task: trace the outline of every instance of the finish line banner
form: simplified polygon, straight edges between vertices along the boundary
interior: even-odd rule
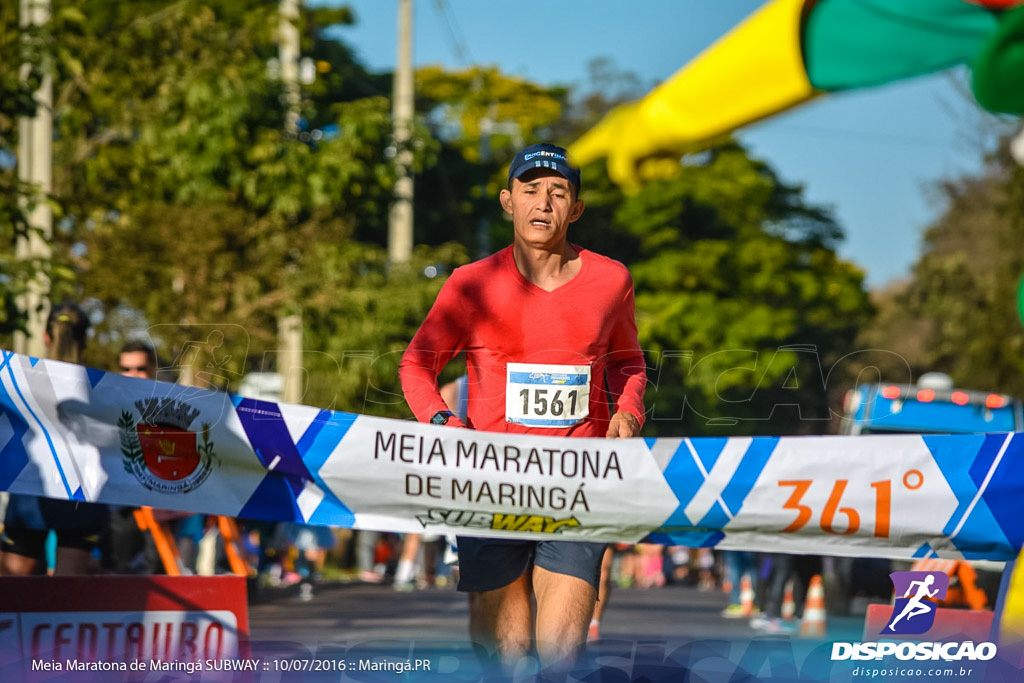
[[[0,356],[0,490],[75,500],[153,507],[227,516],[400,532],[455,533],[477,536],[660,543],[780,552],[903,558],[932,557],[1003,560],[1015,559],[1024,537],[1024,434],[624,439],[579,439],[479,432],[256,400],[210,390],[146,380],[1,351]]]

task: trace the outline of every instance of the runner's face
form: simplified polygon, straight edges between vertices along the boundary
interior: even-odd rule
[[[512,215],[516,240],[532,246],[557,247],[565,242],[569,224],[578,219],[583,211],[584,203],[574,198],[572,185],[568,180],[553,170],[540,168],[531,171],[513,180],[511,190],[502,190],[501,203],[505,211]]]

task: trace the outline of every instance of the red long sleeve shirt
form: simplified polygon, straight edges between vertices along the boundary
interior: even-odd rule
[[[483,431],[605,437],[611,413],[628,410],[643,424],[643,394],[646,382],[645,362],[637,338],[632,277],[621,263],[576,246],[582,260],[579,274],[550,293],[525,280],[515,265],[511,246],[489,257],[456,269],[442,288],[432,308],[404,354],[399,369],[404,395],[418,421],[427,421],[439,411],[448,409],[438,393],[437,375],[458,352],[466,352],[469,378],[468,420],[471,427]],[[539,427],[529,421],[538,417],[562,417],[570,412],[575,395],[572,384],[589,367],[589,415],[571,426]],[[517,369],[554,365],[570,369],[552,384],[532,385],[527,382],[538,373],[515,373]],[[509,412],[517,413],[522,400],[527,424],[509,421]]]

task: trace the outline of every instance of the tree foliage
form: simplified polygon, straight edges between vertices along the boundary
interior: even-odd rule
[[[503,74],[494,67],[476,66],[454,71],[429,66],[416,70],[416,107],[422,114],[433,135],[443,145],[436,164],[417,177],[416,225],[418,242],[436,245],[455,238],[477,256],[489,253],[504,242],[504,219],[496,198],[506,183],[506,170],[512,157],[524,143],[550,137],[549,131],[564,117],[566,92],[560,87],[543,87],[520,78]]]
[[[226,335],[224,351],[239,363],[232,377],[247,369],[246,357],[276,345],[276,316],[300,308],[309,300],[309,284],[294,274],[317,266],[326,245],[345,242],[358,233],[380,235],[395,173],[386,153],[391,127],[388,99],[348,97],[329,88],[347,88],[357,80],[350,61],[342,64],[349,77],[330,80],[308,95],[303,105],[329,133],[300,140],[285,133],[284,86],[268,64],[276,49],[277,5],[185,1],[143,3],[127,12],[123,4],[93,1],[76,21],[65,21],[54,27],[61,50],[58,143],[55,148],[56,186],[70,216],[59,237],[78,268],[77,292],[101,301],[115,323],[130,319],[143,326],[158,326],[165,355],[177,358],[199,324],[215,324],[246,331],[245,335]]]
[[[311,283],[319,281],[317,298],[308,301],[304,311],[310,328],[318,331],[323,343],[317,350],[304,353],[304,365],[310,377],[304,403],[364,414],[395,417],[410,417],[397,378],[398,363],[412,335],[425,317],[448,273],[456,266],[466,262],[465,250],[454,242],[439,248],[417,247],[410,263],[400,268],[389,266],[384,248],[351,242],[328,246],[316,269],[303,271],[302,276]]]
[[[416,73],[418,123],[414,133],[417,250],[411,263],[398,267],[386,261],[386,215],[394,183],[389,74],[368,74],[344,45],[327,37],[325,23],[352,21],[348,11],[309,10],[299,20],[303,54],[312,58],[317,77],[302,88],[300,133],[286,133],[284,85],[275,71],[277,8],[273,2],[209,0],[120,2],[59,0],[53,25],[56,84],[55,197],[63,208],[56,251],[76,268],[72,294],[98,302],[105,315],[89,363],[108,368],[122,338],[145,330],[161,345],[165,363],[190,367],[213,384],[233,389],[245,371],[276,369],[277,320],[283,313],[303,313],[306,378],[304,404],[379,415],[409,416],[397,384],[397,361],[451,268],[512,239],[496,200],[511,156],[520,145],[544,139],[564,143],[637,82],[604,63],[594,65],[595,82],[611,94],[587,93],[573,105],[563,88],[546,88],[483,66],[451,72],[430,66]],[[859,270],[839,260],[833,249],[841,234],[830,215],[803,202],[800,189],[782,183],[766,165],[729,140],[633,197],[624,197],[599,167],[584,169],[587,214],[571,231],[572,241],[620,259],[634,272],[641,339],[651,361],[650,422],[659,433],[765,433],[821,431],[827,408],[826,372],[844,353],[869,309]]]
[[[1019,246],[1024,238],[1024,168],[1012,161],[1005,143],[989,159],[982,173],[944,182],[936,188],[946,207],[940,216],[925,232],[923,252],[913,268],[912,280],[889,294],[885,304],[890,315],[877,321],[865,332],[871,343],[888,346],[905,358],[915,377],[929,370],[949,373],[960,387],[1024,396],[1024,331],[1017,311],[1016,292],[1024,273],[1024,253]]]
[[[437,67],[424,67],[417,71],[417,105],[419,110],[427,112],[438,122],[438,131],[471,161],[480,161],[489,154],[480,152],[483,146],[493,151],[506,150],[510,157],[523,139],[556,122],[562,113],[562,91],[557,88],[546,88],[520,78],[504,75],[494,67],[476,66],[458,71],[447,71]]]
[[[41,227],[29,225],[29,213],[38,203],[48,201],[41,188],[32,186],[19,179],[15,157],[19,142],[19,121],[35,116],[38,106],[34,94],[42,84],[47,62],[48,51],[46,47],[50,39],[48,27],[20,27],[19,3],[10,2],[0,5],[0,338],[24,328],[26,312],[18,309],[17,297],[24,292],[37,271],[45,271],[52,275],[51,264],[15,259],[15,248],[18,241]]]
[[[611,218],[625,239],[621,252],[631,261],[636,287],[639,332],[653,369],[649,401],[652,428],[663,433],[820,433],[829,430],[830,405],[842,374],[840,359],[852,350],[851,339],[872,310],[863,287],[863,272],[838,258],[833,248],[841,233],[830,215],[803,202],[799,188],[783,184],[767,165],[751,158],[741,146],[728,142],[679,169],[673,178],[648,184],[641,193],[617,203]]]

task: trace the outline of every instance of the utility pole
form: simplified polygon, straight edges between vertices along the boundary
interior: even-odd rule
[[[300,43],[297,23],[300,16],[300,0],[279,0],[279,60],[281,77],[285,90],[286,105],[285,132],[293,139],[297,138],[300,117],[299,62]]]
[[[52,92],[53,85],[51,64],[44,64],[42,82],[34,95],[37,106],[34,118],[23,118],[19,121],[18,178],[33,185],[37,193],[43,195],[27,214],[28,224],[32,229],[27,236],[19,238],[15,248],[16,260],[48,263],[51,257],[52,215],[47,197],[52,192],[52,139],[53,135]],[[13,339],[14,351],[37,357],[45,356],[43,337],[48,312],[49,278],[42,269],[38,269],[28,284],[28,291],[18,299],[19,308],[28,314],[27,333],[16,332]],[[20,25],[24,27],[44,25],[50,19],[50,0],[21,0]]]
[[[393,92],[393,134],[396,153],[395,159],[397,176],[394,197],[389,216],[388,253],[391,264],[407,263],[411,258],[413,243],[413,188],[411,143],[414,111],[414,87],[412,58],[413,48],[413,0],[398,0],[398,31],[397,62],[394,75]]]
[[[282,79],[287,101],[284,129],[289,142],[297,140],[299,131],[300,108],[299,69],[299,32],[297,24],[300,16],[300,0],[279,0],[279,59]],[[278,317],[278,368],[283,380],[281,400],[286,403],[297,403],[301,400],[304,375],[302,352],[302,334],[303,328],[301,311],[296,307],[293,311]]]

